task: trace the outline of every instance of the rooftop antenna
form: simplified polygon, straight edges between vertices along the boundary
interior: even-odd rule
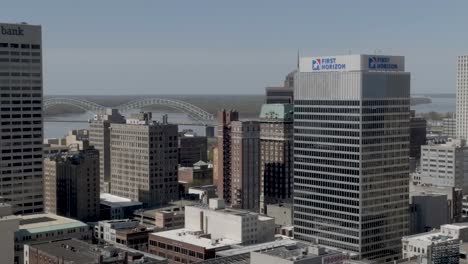
[[[297,69],[299,69],[299,64],[300,56],[300,52],[298,48],[297,53]]]

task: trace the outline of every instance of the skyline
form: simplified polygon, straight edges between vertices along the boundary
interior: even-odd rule
[[[412,73],[412,93],[455,93],[456,56],[468,53],[468,48],[463,46],[468,40],[463,28],[468,19],[462,12],[468,8],[468,2],[454,1],[449,4],[435,1],[393,1],[389,3],[376,3],[372,1],[355,1],[351,3],[338,1],[314,2],[259,1],[254,3],[239,1],[232,3],[219,3],[212,1],[158,3],[151,1],[132,2],[122,1],[108,1],[93,2],[87,1],[72,4],[53,1],[30,2],[26,1],[17,1],[3,4],[5,14],[3,20],[10,22],[25,22],[42,25],[44,50],[44,91],[46,95],[163,94],[263,94],[264,87],[281,85],[285,75],[295,69],[298,49],[302,56],[317,56],[347,54],[374,54],[403,55],[406,59],[407,70]]]

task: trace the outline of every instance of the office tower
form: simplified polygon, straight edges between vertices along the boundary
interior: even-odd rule
[[[458,56],[457,67],[457,90],[456,113],[456,117],[457,137],[463,139],[468,140],[468,55]]]
[[[179,140],[178,144],[179,148],[179,162],[180,166],[185,167],[192,167],[196,163],[200,161],[207,161],[207,137],[198,136],[192,131],[185,131],[179,134]]]
[[[264,104],[261,109],[260,118],[260,208],[260,212],[266,213],[266,208],[268,204],[285,203],[291,202],[293,190],[293,104]]]
[[[24,214],[43,211],[42,182],[43,121],[42,116],[42,99],[43,95],[42,76],[41,26],[37,26],[25,24],[12,24],[0,23],[0,88],[1,98],[0,119],[1,123],[0,156],[1,160],[0,171],[1,178],[0,189],[0,195],[11,205],[15,214]]]
[[[426,144],[427,122],[423,117],[416,117],[414,111],[411,111],[410,124],[410,158],[419,159],[421,155],[421,146]]]
[[[133,114],[126,124],[119,124],[115,123],[111,125],[111,194],[142,202],[144,207],[151,207],[160,205],[178,199],[178,183],[177,179],[178,171],[178,125],[167,123],[167,116],[163,117],[163,122],[159,122],[153,121],[150,112],[146,113]]]
[[[445,118],[442,120],[443,130],[442,135],[447,137],[450,138],[456,138],[456,119],[454,118]]]
[[[214,175],[214,180],[217,185],[217,191],[218,197],[223,198],[227,204],[231,204],[232,200],[231,191],[232,178],[231,173],[231,147],[232,143],[231,134],[231,123],[239,120],[239,112],[232,110],[229,111],[223,110],[218,113],[217,140],[217,158],[215,163],[217,171]]]
[[[266,87],[265,91],[266,93],[266,103],[269,104],[291,104],[293,103],[294,93],[294,77],[295,71],[293,71],[286,76],[283,86],[273,87]]]
[[[239,121],[237,111],[224,111],[218,112],[218,177],[217,181],[218,191],[218,197],[222,198],[234,208],[250,210],[255,211],[259,211],[260,181],[260,154],[259,122],[255,121]]]
[[[99,152],[100,156],[100,184],[101,192],[110,192],[110,187],[109,187],[111,171],[110,164],[111,164],[110,149],[110,128],[111,124],[116,123],[125,123],[125,118],[121,115],[119,113],[117,109],[106,109],[105,113],[99,114],[94,116],[94,118],[89,121],[89,140],[90,144],[94,146]]]
[[[408,233],[409,135],[410,105],[410,74],[404,71],[404,57],[398,56],[363,55],[300,58],[299,71],[295,76],[294,129],[294,232],[297,239],[314,242],[355,252],[359,258],[385,262],[401,257],[401,237]]]
[[[463,188],[464,182],[464,140],[451,139],[443,144],[433,144],[433,143],[423,146],[421,150],[421,170],[418,176],[419,184],[435,186],[450,187]]]
[[[89,148],[85,150],[77,150],[70,148],[69,153],[63,153],[48,157],[44,161],[44,206],[46,212],[77,219],[81,221],[87,222],[99,220],[100,200],[99,177],[99,152],[93,148]]]

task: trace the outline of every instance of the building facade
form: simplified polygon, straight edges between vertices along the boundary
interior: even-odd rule
[[[95,115],[93,119],[89,120],[89,140],[90,144],[94,146],[98,150],[100,154],[100,188],[102,192],[108,193],[110,190],[110,177],[111,173],[110,142],[110,127],[112,123],[121,124],[125,123],[125,118],[119,113],[117,109],[106,109],[105,113]]]
[[[265,103],[268,104],[292,104],[294,99],[294,79],[295,71],[291,71],[285,78],[284,84],[283,86],[273,87],[266,87],[265,92],[265,99],[266,97]]]
[[[23,24],[12,24],[0,23],[0,106],[0,119],[1,123],[0,140],[0,173],[1,177],[0,190],[0,196],[4,198],[5,202],[11,204],[15,214],[25,214],[43,211],[42,182],[43,127],[43,95],[41,26]]]
[[[288,203],[292,202],[293,185],[293,104],[263,104],[260,115],[260,212],[266,213],[267,204]]]
[[[408,233],[409,223],[408,205],[409,161],[410,74],[404,71],[404,57],[398,56],[350,55],[310,58],[299,58],[299,72],[295,75],[294,106],[294,232],[295,238],[356,252],[360,258],[383,262],[401,258],[401,237]]]
[[[200,160],[206,162],[208,157],[207,158],[208,150],[207,137],[198,136],[192,132],[179,133],[179,162],[180,166],[185,167],[191,167]]]
[[[421,155],[421,146],[426,144],[427,125],[427,121],[422,117],[416,117],[414,111],[412,111],[410,121],[410,158],[413,158],[418,161]]]
[[[447,137],[450,138],[455,138],[457,137],[456,130],[457,132],[456,125],[456,119],[454,118],[445,118],[442,120],[443,132],[442,130],[442,135]]]
[[[69,152],[48,157],[44,161],[44,203],[45,211],[51,213],[78,219],[85,222],[95,221],[99,220],[100,204],[99,171],[99,152],[92,148],[86,150],[76,151],[69,150]]]
[[[423,184],[437,186],[463,188],[464,180],[464,149],[463,151],[464,141],[460,140],[450,139],[449,141],[443,144],[429,144],[422,147],[421,152],[421,171],[419,174],[419,184]]]
[[[15,238],[14,233],[18,230],[19,226],[19,217],[12,215],[12,208],[10,204],[0,203],[0,245],[2,245],[0,248],[0,252],[2,259],[6,263],[14,263],[14,255],[15,249],[14,244]]]
[[[456,117],[457,137],[463,139],[468,140],[468,55],[463,55],[457,57],[457,78],[456,82],[457,84]]]
[[[128,119],[126,124],[117,124],[115,123],[111,125],[111,194],[137,201],[142,202],[144,207],[151,207],[164,204],[178,199],[178,183],[177,179],[178,169],[178,126],[167,122],[167,117],[163,118],[163,122],[152,121],[151,113],[139,113]]]

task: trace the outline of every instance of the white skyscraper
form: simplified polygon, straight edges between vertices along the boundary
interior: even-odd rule
[[[410,80],[410,74],[404,71],[404,56],[350,55],[325,57],[301,58],[299,62],[299,70],[295,77],[294,92],[294,232],[297,239],[313,242],[355,252],[360,258],[386,262],[401,257],[401,237],[408,233],[409,223],[408,207],[409,161]]]
[[[457,90],[456,113],[456,117],[457,137],[464,139],[468,139],[468,55],[464,55],[462,56],[458,56],[457,69]]]
[[[12,205],[14,213],[24,214],[43,211],[42,181],[43,129],[42,106],[42,63],[41,40],[41,27],[24,24],[10,24],[0,23],[0,123],[0,194],[6,202]]]

